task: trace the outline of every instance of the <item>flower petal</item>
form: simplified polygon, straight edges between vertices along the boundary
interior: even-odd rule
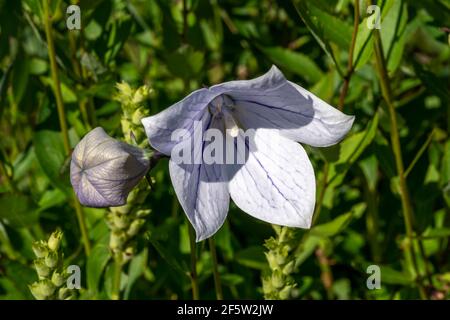
[[[102,128],[98,127],[89,132],[77,145],[72,155],[71,168],[71,183],[81,203],[86,206],[95,207],[119,206],[125,204],[128,194],[145,174],[149,167],[149,161],[145,156],[143,150],[112,138],[108,136]]]
[[[171,136],[174,130],[179,129],[185,129],[192,133],[194,121],[200,120],[207,106],[218,94],[204,88],[195,91],[182,100],[159,113],[149,117],[143,118],[141,121],[144,127],[150,143],[152,147],[166,155],[170,155],[173,147],[178,143],[171,140]]]
[[[254,138],[254,148],[247,146],[248,158],[245,164],[241,166],[227,166],[227,173],[230,179],[229,186],[230,195],[235,204],[245,212],[254,217],[270,223],[286,226],[306,228],[310,228],[315,202],[315,180],[313,168],[304,150],[301,145],[280,135],[276,131],[269,129],[257,129]],[[237,138],[242,140],[242,134]]]
[[[192,159],[195,159],[195,164],[176,163],[172,158],[169,161],[169,169],[170,175],[175,192],[183,209],[196,232],[196,238],[197,242],[205,239],[213,235],[222,225],[226,217],[229,206],[229,195],[226,178],[223,172],[223,165],[219,164],[210,164],[200,163],[202,160],[203,151],[206,145],[203,141],[203,133],[210,127],[216,128],[220,125],[219,121],[211,120],[209,113],[205,113],[202,120],[205,124],[203,130],[195,130],[193,135],[189,138],[182,141],[181,143],[186,144],[192,154]],[[199,147],[195,147],[194,142],[203,144]],[[210,126],[209,121],[212,122]]]
[[[265,91],[267,90],[272,91],[281,85],[282,85],[287,81],[281,71],[277,67],[273,65],[270,70],[263,75],[251,80],[241,80],[231,81],[215,85],[210,88],[211,91],[221,93],[232,93],[238,96],[244,95],[256,95],[265,96]]]
[[[226,94],[236,103],[235,115],[246,128],[273,128],[280,129],[282,134],[293,140],[318,147],[322,147],[332,145],[340,141],[350,130],[354,120],[354,116],[348,116],[333,107],[298,85],[288,81],[277,67],[273,66],[266,74],[256,79],[245,81],[231,81],[210,88]]]

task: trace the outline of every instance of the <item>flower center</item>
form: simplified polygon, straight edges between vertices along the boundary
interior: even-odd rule
[[[213,117],[224,120],[224,123],[227,134],[234,138],[238,136],[239,131],[239,127],[232,114],[235,106],[232,99],[226,95],[219,95],[211,101],[209,106],[209,110]]]

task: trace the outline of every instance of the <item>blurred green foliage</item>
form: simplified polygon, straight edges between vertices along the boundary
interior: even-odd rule
[[[81,8],[82,30],[69,30],[66,26],[68,0],[51,0],[50,5],[57,62],[71,148],[93,127],[102,126],[112,136],[121,137],[121,106],[113,97],[116,93],[115,83],[125,81],[136,87],[147,84],[154,90],[145,105],[151,114],[159,112],[197,88],[235,79],[247,79],[260,75],[276,64],[290,80],[298,83],[332,105],[338,106],[344,79],[349,79],[349,89],[344,98],[343,112],[357,116],[351,134],[339,145],[324,149],[306,148],[316,170],[319,215],[312,230],[288,230],[289,237],[280,239],[281,230],[251,218],[232,205],[227,221],[215,238],[225,298],[263,299],[263,278],[279,274],[272,268],[291,266],[286,275],[296,291],[290,297],[305,299],[401,299],[418,298],[417,284],[423,284],[428,298],[450,298],[450,214],[450,183],[449,36],[450,4],[448,0],[384,0],[377,3],[381,8],[380,35],[396,112],[404,165],[414,210],[414,240],[405,236],[398,177],[390,139],[391,125],[375,65],[374,30],[368,27],[367,1],[360,1],[358,33],[353,43],[354,0],[311,1],[235,0],[105,0],[75,1]],[[89,256],[84,253],[68,177],[68,158],[65,152],[57,112],[43,20],[42,1],[36,0],[0,1],[0,299],[33,299],[27,286],[37,280],[33,264],[32,241],[44,239],[58,227],[64,232],[65,265],[78,264],[82,271],[81,299],[111,298],[114,271],[108,246],[109,232],[104,216],[107,210],[84,208],[92,250]],[[189,259],[189,240],[186,220],[171,187],[166,160],[162,160],[150,173],[155,184],[144,205],[152,210],[137,243],[137,253],[123,269],[121,288],[125,299],[190,298]],[[197,246],[200,298],[214,299],[213,264],[208,246],[203,242]],[[373,264],[381,266],[381,290],[368,290],[366,267]],[[405,248],[410,243],[416,253],[418,275]],[[348,69],[349,50],[354,45],[352,69]],[[275,253],[281,257],[274,265],[269,259]]]

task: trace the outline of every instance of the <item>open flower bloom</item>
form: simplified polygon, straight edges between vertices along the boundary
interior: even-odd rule
[[[146,173],[149,167],[149,161],[144,154],[144,150],[120,141],[114,139],[107,135],[101,127],[97,127],[88,133],[78,144],[72,154],[70,173],[71,182],[76,194],[81,204],[92,207],[103,207],[120,206],[125,204],[128,194]]]
[[[197,241],[210,237],[222,226],[228,212],[230,197],[239,208],[258,219],[274,224],[293,227],[310,228],[315,202],[315,180],[313,168],[303,148],[298,142],[317,147],[329,146],[337,143],[348,133],[354,120],[354,116],[347,116],[296,84],[286,80],[278,68],[274,66],[265,75],[249,81],[231,81],[195,91],[181,101],[155,115],[142,120],[151,145],[163,154],[170,155],[169,167],[171,179],[179,201],[196,231]],[[239,163],[202,161],[205,149],[209,149],[212,142],[207,133],[210,128],[221,131],[231,142],[224,143],[224,158],[228,158],[228,153],[234,152],[230,158],[235,159],[245,152],[244,162]],[[180,149],[188,150],[191,164],[173,160]],[[245,133],[252,129],[255,133],[249,137]],[[185,134],[176,134],[182,128]],[[238,148],[241,141],[245,148]],[[195,128],[200,122],[201,130]]]

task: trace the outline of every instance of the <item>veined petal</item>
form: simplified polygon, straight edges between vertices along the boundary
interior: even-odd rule
[[[297,141],[318,147],[324,147],[336,144],[344,138],[350,130],[356,117],[347,115],[335,108],[305,89],[298,85],[289,81],[288,81],[302,96],[307,97],[313,101],[312,106],[314,110],[313,120],[304,127],[302,128],[290,130],[286,130],[285,135]]]
[[[213,235],[222,225],[226,217],[229,206],[229,195],[227,183],[223,170],[223,165],[219,164],[207,164],[203,163],[195,164],[177,163],[171,158],[169,162],[169,169],[170,175],[175,192],[182,207],[196,232],[196,240],[201,241]],[[183,140],[179,143],[186,144],[192,153],[192,157],[197,163],[202,161],[203,151],[206,145],[203,141],[203,134],[209,127],[216,128],[221,125],[217,120],[212,120],[210,115],[206,113],[203,119],[207,123],[204,127],[203,131],[195,130],[191,138]],[[201,147],[195,147],[195,143],[201,143]]]
[[[192,133],[194,122],[202,118],[204,112],[207,106],[214,98],[218,94],[212,92],[207,89],[200,89],[195,91],[179,102],[171,106],[158,114],[144,118],[141,121],[144,127],[150,143],[152,147],[166,155],[170,155],[173,147],[178,143],[171,140],[171,136],[175,129],[184,129]]]
[[[282,134],[293,140],[318,147],[322,147],[332,145],[340,141],[350,130],[354,120],[354,116],[348,116],[333,107],[298,85],[288,81],[277,67],[273,66],[266,74],[253,80],[243,81],[233,81],[214,86],[210,90],[222,92],[230,97],[235,102],[234,115],[245,128],[272,128],[279,129]]]
[[[149,160],[146,158],[142,149],[136,147],[114,139],[107,135],[101,127],[97,127],[87,134],[77,145],[72,154],[71,169],[71,183],[80,201],[84,205],[94,207],[121,206],[125,204],[128,194],[145,174],[149,168]]]
[[[231,197],[237,206],[247,213],[261,220],[271,223],[285,226],[306,228],[310,228],[315,202],[315,180],[313,168],[304,150],[301,145],[278,134],[275,130],[267,129],[257,129],[254,138],[254,150],[250,150],[246,163],[240,167],[232,166],[226,166],[229,179],[229,189]],[[242,140],[242,134],[237,138]]]
[[[263,75],[254,79],[248,80],[239,80],[231,81],[215,85],[210,88],[211,91],[220,93],[232,93],[238,96],[249,94],[250,95],[260,95],[264,96],[266,90],[271,91],[282,85],[287,81],[284,76],[281,72],[277,67],[273,65],[269,71]]]

